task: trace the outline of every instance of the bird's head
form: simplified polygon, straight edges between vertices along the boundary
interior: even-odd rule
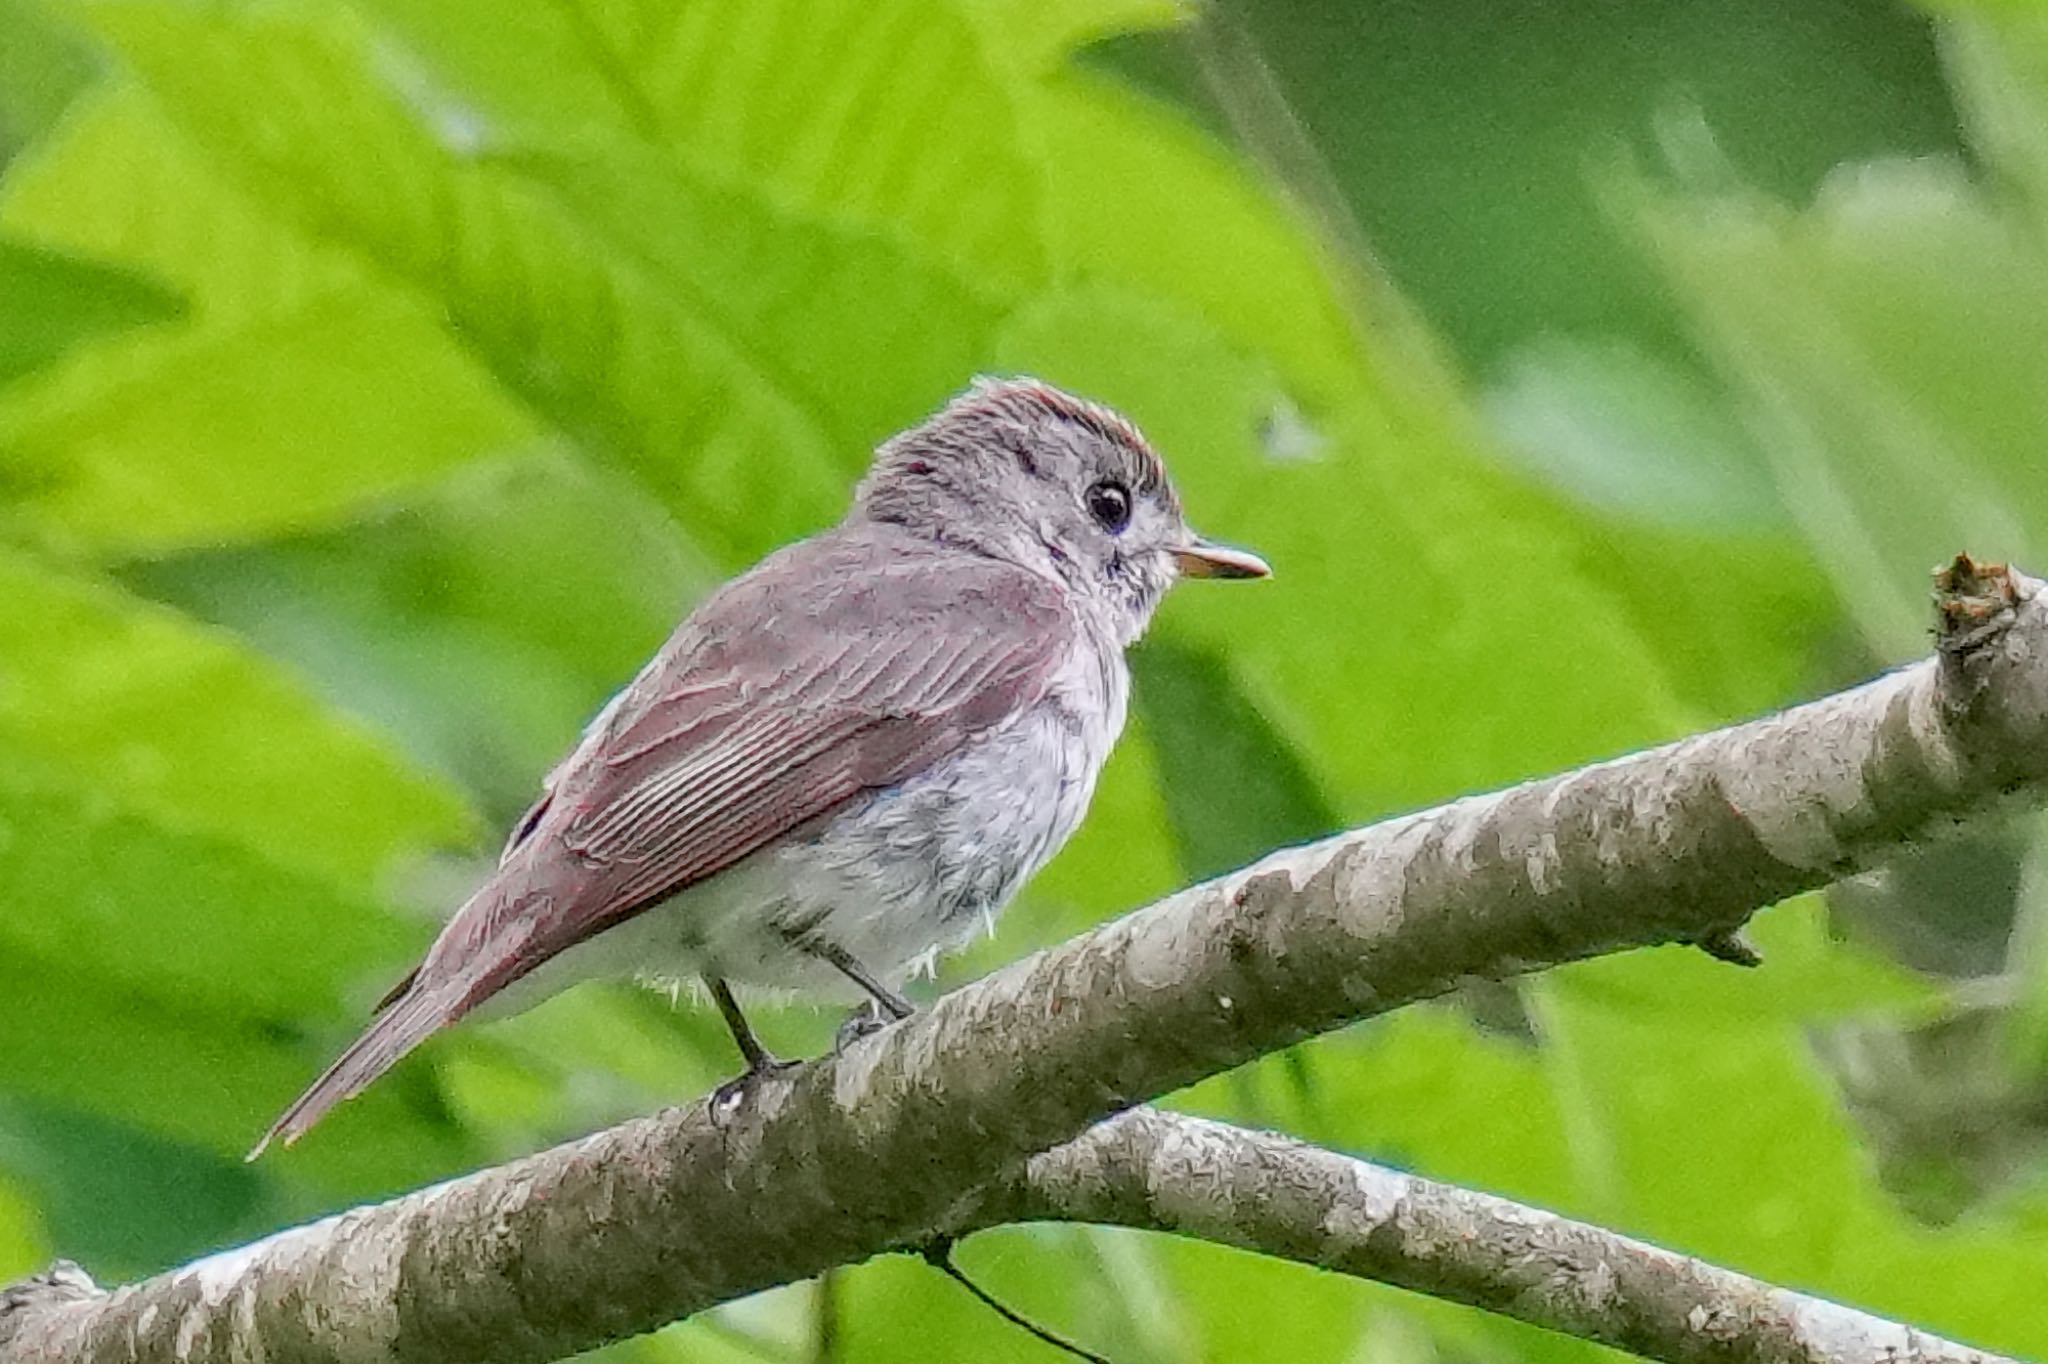
[[[1060,578],[1125,645],[1140,636],[1168,587],[1180,577],[1255,578],[1271,571],[1257,555],[1207,541],[1191,529],[1161,459],[1130,422],[1111,410],[1032,379],[981,380],[927,421],[884,443],[856,496],[855,514]]]

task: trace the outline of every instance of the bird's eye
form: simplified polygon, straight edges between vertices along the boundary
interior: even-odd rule
[[[1131,515],[1130,497],[1125,487],[1116,480],[1107,480],[1091,485],[1085,496],[1087,510],[1110,534],[1119,534],[1128,526]]]

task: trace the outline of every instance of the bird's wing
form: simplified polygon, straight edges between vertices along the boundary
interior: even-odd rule
[[[415,974],[393,992],[375,1024],[272,1130],[293,1139],[336,1102],[357,1092],[413,1046],[549,958],[716,873],[867,790],[895,785],[1042,698],[1074,647],[1080,628],[1055,585],[1024,570],[965,553],[916,552],[890,527],[837,531],[786,549],[708,599],[591,728],[515,835],[495,876],[451,919]]]
[[[806,541],[776,556],[705,603],[618,700],[556,777],[550,799],[526,838],[538,847],[535,870],[558,891],[542,900],[506,900],[463,934],[483,958],[494,941],[511,949],[490,966],[470,957],[472,1004],[553,955],[722,870],[791,830],[823,816],[862,791],[896,784],[957,748],[971,735],[999,726],[1043,695],[1072,647],[1076,626],[1056,587],[1034,574],[975,555],[908,554],[894,531],[871,528]],[[508,914],[522,920],[515,935],[500,931]]]

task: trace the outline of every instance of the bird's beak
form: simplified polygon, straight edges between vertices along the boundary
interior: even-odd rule
[[[1185,577],[1227,579],[1248,579],[1270,577],[1271,569],[1263,559],[1248,551],[1212,543],[1198,538],[1189,543],[1175,548],[1172,552],[1180,573]]]

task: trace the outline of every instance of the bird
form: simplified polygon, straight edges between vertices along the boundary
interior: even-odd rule
[[[1162,459],[1133,423],[1113,410],[1032,378],[982,379],[920,423],[880,443],[839,524],[775,552],[701,601],[627,687],[603,707],[512,829],[493,872],[450,918],[417,966],[380,1002],[370,1024],[278,1119],[248,1156],[295,1142],[338,1103],[355,1096],[431,1035],[480,1008],[517,1009],[588,977],[627,977],[657,985],[700,980],[728,1026],[751,1079],[784,1066],[749,1027],[732,985],[864,999],[875,1028],[914,1012],[899,984],[993,920],[1078,827],[1126,717],[1131,674],[1125,658],[1178,578],[1265,578],[1263,559],[1192,532]]]

